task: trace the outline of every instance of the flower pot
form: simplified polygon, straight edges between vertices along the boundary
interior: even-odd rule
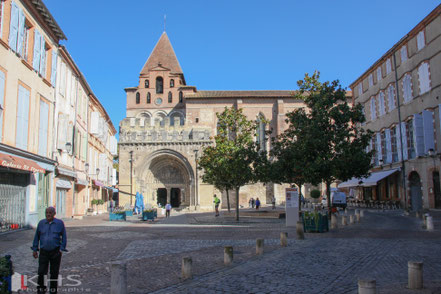
[[[126,214],[124,213],[110,213],[109,216],[109,220],[112,221],[117,221],[124,220],[125,222],[126,218]]]
[[[157,215],[156,211],[153,211],[149,212],[143,212],[142,215],[142,220],[146,221],[147,220],[154,220],[157,216]]]
[[[126,216],[133,216],[133,211],[131,210],[126,210],[125,213]]]

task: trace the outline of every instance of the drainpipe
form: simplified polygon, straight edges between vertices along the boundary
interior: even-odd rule
[[[399,87],[398,80],[397,68],[395,50],[393,53],[394,68],[395,74],[396,95],[397,99],[397,106],[398,114],[399,126],[400,134],[401,154],[402,176],[402,180],[404,199],[405,203],[404,204],[405,209],[407,209],[408,208],[407,195],[406,176],[405,165],[403,147],[402,125],[400,105]]]

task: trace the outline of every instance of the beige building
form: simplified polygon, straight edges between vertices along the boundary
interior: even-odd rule
[[[374,167],[372,181],[367,180],[363,182],[355,181],[344,185],[359,187],[359,197],[365,200],[382,201],[400,201],[401,205],[416,210],[424,208],[441,208],[440,173],[439,175],[441,147],[441,115],[439,98],[441,93],[441,6],[438,6],[414,28],[389,50],[364,73],[350,85],[353,93],[355,103],[361,103],[364,107],[367,120],[364,127],[375,132],[369,148],[376,151],[373,161]]]
[[[285,113],[305,105],[302,102],[293,98],[293,91],[200,91],[194,86],[187,85],[184,75],[168,37],[165,31],[142,69],[136,86],[124,89],[127,94],[126,117],[120,124],[119,159],[119,173],[120,205],[130,203],[129,194],[142,193],[147,205],[164,205],[167,200],[175,207],[196,209],[212,208],[213,193],[222,194],[212,186],[202,182],[196,168],[197,156],[201,155],[204,147],[211,143],[216,131],[217,120],[216,113],[221,112],[227,107],[243,108],[248,119],[259,120],[263,117],[271,123],[267,125],[260,123],[260,130],[272,128],[275,136],[285,129]],[[269,203],[272,195],[276,196],[278,202],[284,201],[284,186],[270,184],[264,185],[259,183],[242,187],[240,191],[240,204],[247,205],[249,198],[258,197],[264,203]],[[261,144],[267,149],[271,148],[269,140],[262,140]],[[223,194],[222,205],[226,205],[225,195]]]

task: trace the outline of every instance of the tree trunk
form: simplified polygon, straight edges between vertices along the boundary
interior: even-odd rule
[[[326,182],[326,190],[328,206],[328,218],[331,219],[331,192],[330,187],[331,183],[330,182]]]
[[[239,191],[240,187],[236,187],[236,221],[239,221]]]
[[[301,198],[302,194],[301,189],[302,188],[302,184],[297,184],[297,185],[299,189],[299,194],[298,198],[299,197],[298,201],[299,205],[299,211],[301,211],[302,205]]]
[[[230,212],[230,206],[229,195],[229,191],[230,190],[226,189],[226,193],[227,203],[228,212]]]

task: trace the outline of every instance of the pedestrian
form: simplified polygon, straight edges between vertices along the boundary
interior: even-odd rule
[[[276,206],[276,200],[275,196],[272,196],[272,209],[275,209],[276,208],[275,204]]]
[[[218,195],[214,194],[214,201],[213,201],[215,205],[215,215],[216,217],[219,216],[219,209],[220,199],[216,196]]]
[[[255,202],[256,208],[256,210],[259,210],[260,205],[260,201],[258,197],[257,197]]]
[[[255,201],[254,198],[251,198],[252,202],[252,207],[254,210],[255,205]]]
[[[65,226],[62,220],[55,218],[56,211],[54,207],[47,207],[45,213],[47,218],[42,220],[38,223],[33,242],[32,250],[34,259],[39,258],[38,275],[38,282],[37,293],[46,293],[47,286],[45,282],[48,281],[47,276],[50,265],[50,293],[57,293],[58,281],[58,277],[62,254],[62,250],[66,252],[67,239]],[[37,254],[39,250],[41,254]]]
[[[109,205],[110,209],[110,213],[112,213],[113,212],[114,204],[113,200],[111,199],[110,198]]]
[[[252,208],[252,198],[250,198],[249,201],[249,208]]]
[[[172,208],[171,204],[167,202],[167,204],[165,206],[166,214],[166,218],[170,217],[170,213]]]

